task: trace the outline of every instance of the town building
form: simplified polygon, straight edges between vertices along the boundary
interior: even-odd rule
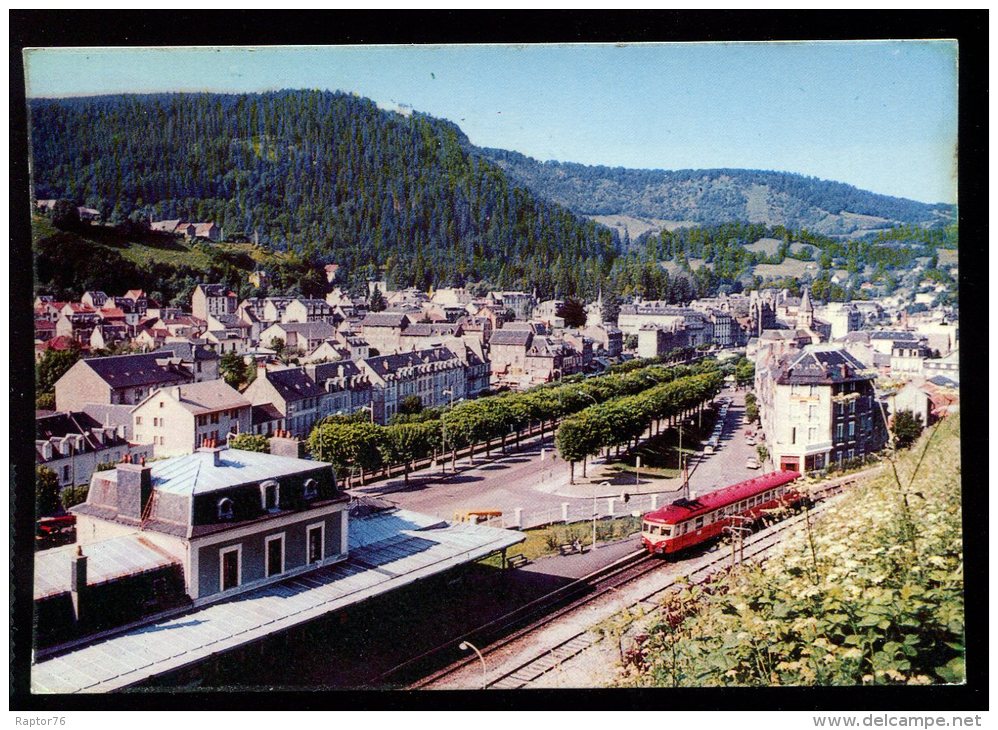
[[[116,464],[128,454],[137,459],[143,456],[151,456],[151,448],[130,443],[123,427],[105,424],[87,413],[80,411],[46,413],[35,418],[35,445],[36,465],[48,467],[56,474],[60,488],[89,483],[92,475],[100,464]]]
[[[275,423],[280,423],[278,427],[302,438],[307,436],[316,422],[330,413],[324,409],[325,391],[311,379],[303,368],[293,367],[276,370],[269,370],[260,365],[256,378],[243,392],[244,397],[254,406],[269,406],[268,408],[254,409],[252,417],[254,432],[265,432],[269,428],[275,428]]]
[[[325,341],[334,337],[336,331],[334,326],[323,321],[305,322],[275,323],[261,332],[260,339],[262,345],[273,348],[274,340],[282,340],[285,345],[285,349],[291,352],[297,351],[303,354],[311,353]]]
[[[372,387],[373,420],[384,425],[398,412],[402,401],[408,397],[417,396],[424,407],[441,407],[465,398],[467,382],[463,360],[445,346],[423,350],[371,357],[359,363],[362,372],[369,377]]]
[[[762,427],[772,460],[782,470],[813,471],[879,451],[886,443],[883,411],[874,391],[875,375],[838,345],[809,345],[801,351],[784,354],[774,365],[756,368],[756,387]]]
[[[194,381],[194,374],[176,358],[164,353],[137,354],[83,359],[74,364],[55,384],[56,409],[60,411],[80,411],[88,403],[136,405],[152,392],[167,386],[185,384]]]
[[[372,349],[376,350],[379,355],[392,354],[400,351],[402,333],[409,327],[411,320],[405,313],[384,311],[376,313],[368,313],[360,323],[360,333]]]
[[[209,315],[226,315],[235,313],[238,302],[238,296],[224,284],[199,284],[195,287],[192,297],[192,315],[201,320],[208,320]]]
[[[173,456],[191,453],[208,442],[224,443],[230,434],[247,433],[251,431],[251,402],[221,379],[163,388],[151,394],[132,410],[134,439],[138,442],[152,444],[154,457]]]

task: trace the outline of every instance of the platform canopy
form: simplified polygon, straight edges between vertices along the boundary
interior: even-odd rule
[[[120,689],[198,662],[206,658],[341,609],[517,544],[526,538],[521,532],[464,523],[453,524],[407,510],[393,509],[350,519],[350,551],[347,560],[248,592],[233,599],[189,611],[127,631],[72,651],[39,661],[32,667],[31,684],[33,693],[99,693]]]

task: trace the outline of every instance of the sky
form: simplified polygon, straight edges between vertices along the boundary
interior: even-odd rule
[[[25,52],[28,97],[53,97],[136,92],[193,91],[242,92],[294,88],[352,91],[388,107],[406,103],[418,111],[456,122],[475,145],[514,150],[538,159],[638,168],[678,169],[727,167],[787,171],[845,182],[867,190],[928,202],[956,203],[957,97],[957,45],[948,41],[864,41],[787,43],[375,46],[149,49],[38,49]]]

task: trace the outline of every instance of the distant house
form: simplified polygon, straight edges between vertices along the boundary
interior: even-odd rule
[[[251,402],[222,380],[207,381],[163,388],[149,395],[132,410],[134,437],[138,443],[151,443],[156,457],[191,453],[206,442],[224,443],[230,433],[246,433],[251,431]]]
[[[325,416],[320,402],[326,392],[314,382],[302,368],[295,367],[279,370],[270,370],[260,367],[257,376],[242,394],[255,406],[270,405],[284,423],[284,428],[301,437],[308,435],[316,421]],[[258,414],[254,413],[254,430],[257,426],[256,419]]]
[[[371,347],[377,350],[379,354],[388,354],[396,352],[400,349],[402,334],[410,324],[411,320],[406,314],[399,312],[368,313],[360,323],[361,334]]]
[[[283,340],[289,350],[300,350],[303,354],[311,352],[325,341],[335,336],[335,329],[332,325],[322,321],[314,321],[312,322],[295,322],[274,324],[261,332],[260,340],[263,345],[269,347],[275,339]]]
[[[385,425],[397,412],[402,400],[417,395],[424,407],[439,407],[466,397],[467,381],[464,362],[445,346],[431,349],[372,357],[360,362],[361,371],[369,377],[373,387],[372,398],[374,420]]]
[[[195,287],[192,297],[192,313],[194,317],[207,321],[209,315],[218,315],[235,314],[238,303],[238,296],[223,284],[199,284]]]

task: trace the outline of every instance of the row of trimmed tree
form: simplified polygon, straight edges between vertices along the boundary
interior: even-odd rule
[[[314,458],[333,463],[338,472],[352,474],[359,470],[359,475],[390,465],[403,464],[406,481],[413,461],[449,452],[453,468],[459,450],[470,446],[472,455],[477,446],[484,443],[487,456],[496,441],[504,449],[511,436],[518,443],[523,431],[539,423],[541,436],[548,427],[554,428],[559,419],[581,411],[594,404],[627,395],[634,395],[676,379],[714,370],[717,366],[712,360],[692,366],[667,367],[654,365],[626,374],[613,374],[576,382],[545,385],[522,393],[508,393],[464,402],[446,410],[439,419],[379,426],[366,421],[342,421],[328,419],[315,427],[308,438],[308,449]]]
[[[720,370],[681,378],[649,389],[637,395],[624,396],[591,406],[564,420],[556,432],[556,443],[560,456],[570,463],[571,480],[574,484],[574,463],[596,455],[603,448],[617,447],[637,441],[651,425],[660,430],[662,419],[680,419],[688,413],[702,407],[720,391],[724,377]]]

